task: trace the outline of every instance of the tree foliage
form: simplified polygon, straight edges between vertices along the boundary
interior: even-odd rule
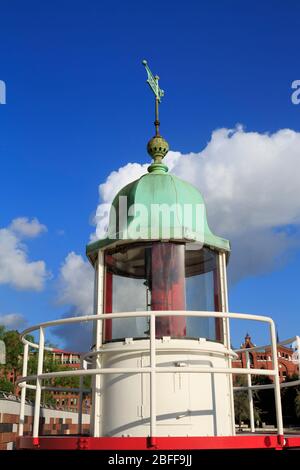
[[[14,391],[14,384],[8,380],[4,377],[1,377],[0,380],[0,391],[8,392],[9,393],[13,393]]]
[[[0,340],[3,340],[4,339],[4,335],[6,330],[5,326],[0,324]]]
[[[19,333],[15,330],[5,331],[3,338],[6,346],[6,367],[16,370],[20,367],[20,357],[23,351],[23,346],[20,337]]]

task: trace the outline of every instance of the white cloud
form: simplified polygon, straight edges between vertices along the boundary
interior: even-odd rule
[[[211,139],[203,150],[197,153],[184,154],[170,151],[165,160],[171,172],[195,185],[203,195],[206,203],[209,224],[216,234],[229,238],[232,242],[231,273],[235,280],[250,274],[254,275],[271,269],[278,260],[288,253],[289,248],[295,246],[295,239],[285,231],[291,225],[297,228],[300,223],[300,133],[289,129],[283,129],[271,134],[263,134],[256,132],[246,132],[240,125],[233,129],[219,129],[213,132]],[[103,237],[107,219],[100,218],[103,205],[110,204],[114,196],[121,187],[139,177],[146,172],[147,164],[130,163],[116,171],[112,172],[104,183],[99,186],[100,202],[96,212],[96,233],[92,239]]]
[[[27,247],[22,242],[22,238],[31,237],[35,237],[39,234],[45,231],[45,226],[41,225],[35,218],[31,222],[24,218],[13,219],[11,224],[6,228],[0,228],[0,284],[8,284],[18,289],[31,290],[42,290],[45,281],[48,275],[44,261],[29,261],[27,251]]]
[[[61,305],[73,306],[77,315],[89,315],[93,313],[93,269],[89,263],[83,259],[81,255],[71,252],[66,257],[61,267],[58,284],[58,300]]]
[[[60,269],[60,273],[58,279],[58,301],[60,305],[64,305],[69,307],[63,317],[67,317],[89,315],[93,313],[93,280],[94,278],[93,269],[90,264],[74,252],[70,252],[65,259]],[[88,350],[91,346],[92,332],[92,324],[90,322],[86,323],[64,325],[55,328],[54,333],[57,337],[61,338],[64,342],[64,347],[71,350],[78,351]]]
[[[12,330],[22,328],[26,325],[27,321],[23,315],[21,314],[13,313],[9,313],[11,314],[0,314],[0,325],[4,325],[7,329],[11,329]]]
[[[189,154],[178,160],[178,164],[174,168],[175,173],[196,185],[204,194],[209,211],[209,215],[213,222],[216,229],[234,235],[245,233],[250,229],[271,228],[300,222],[300,187],[299,183],[300,165],[300,133],[288,129],[284,129],[270,135],[253,132],[246,132],[240,127],[235,130],[221,129],[214,132],[211,140],[203,151],[198,154]]]
[[[15,233],[22,238],[34,238],[38,236],[43,232],[47,232],[47,227],[39,222],[38,219],[35,218],[30,221],[27,217],[20,217],[13,220],[9,227],[10,230]]]

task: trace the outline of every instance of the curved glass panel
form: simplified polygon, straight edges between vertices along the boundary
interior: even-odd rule
[[[218,266],[217,258],[218,254],[214,251],[206,247],[195,251],[195,244],[186,245],[186,254],[185,258],[186,272],[186,310],[205,311],[220,311],[220,288]],[[222,341],[221,326],[221,320],[207,317],[189,317],[187,324],[187,337],[204,337],[208,339]]]
[[[195,244],[187,245],[180,243],[158,242],[128,245],[106,253],[105,258],[105,294],[104,313],[155,310],[169,311],[194,310],[211,311],[220,309],[219,279],[217,257],[217,253],[207,248],[197,248]],[[156,337],[169,336],[173,338],[197,338],[202,337],[213,340],[222,340],[220,321],[210,318],[182,317],[163,316],[156,319]],[[127,338],[144,338],[149,337],[149,326],[147,318],[137,318],[105,320],[104,336],[105,342]]]

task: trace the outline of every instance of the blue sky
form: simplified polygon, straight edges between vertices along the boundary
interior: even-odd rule
[[[1,200],[0,227],[8,227],[12,220],[21,217],[36,218],[47,227],[47,232],[25,240],[29,261],[44,260],[49,276],[42,291],[18,289],[8,282],[0,283],[0,315],[17,313],[25,316],[29,324],[59,317],[73,308],[70,302],[58,302],[60,285],[59,276],[60,268],[71,251],[84,257],[85,246],[95,229],[92,220],[99,201],[98,186],[105,181],[109,174],[130,162],[147,163],[146,143],[153,133],[153,102],[145,81],[145,73],[140,63],[144,56],[161,78],[161,87],[167,91],[161,110],[162,132],[169,142],[172,150],[185,154],[205,149],[213,131],[219,128],[230,129],[241,123],[247,132],[272,133],[288,128],[298,133],[300,124],[300,107],[291,103],[291,83],[300,77],[297,49],[300,35],[300,4],[295,1],[205,1],[109,1],[42,1],[1,1],[0,58],[0,79],[5,81],[7,89],[7,105],[0,105],[0,151],[1,159],[0,188]],[[271,314],[278,324],[280,337],[287,337],[300,332],[300,303],[298,294],[300,252],[296,245],[292,250],[282,251],[279,263],[248,276],[244,273],[230,288],[230,311]],[[237,344],[247,328],[232,328]],[[297,234],[300,222],[291,216],[290,227]],[[258,343],[262,337],[260,331],[253,329]]]

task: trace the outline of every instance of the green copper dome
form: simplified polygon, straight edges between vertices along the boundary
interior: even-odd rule
[[[167,173],[163,164],[156,164],[156,169],[151,168],[151,172],[143,176],[122,188],[113,200],[107,237],[99,240],[87,246],[87,253],[90,258],[99,249],[113,244],[117,241],[125,243],[136,241],[163,240],[194,241],[220,250],[231,251],[228,241],[213,234],[208,226],[204,201],[199,191],[192,185],[171,174]]]

